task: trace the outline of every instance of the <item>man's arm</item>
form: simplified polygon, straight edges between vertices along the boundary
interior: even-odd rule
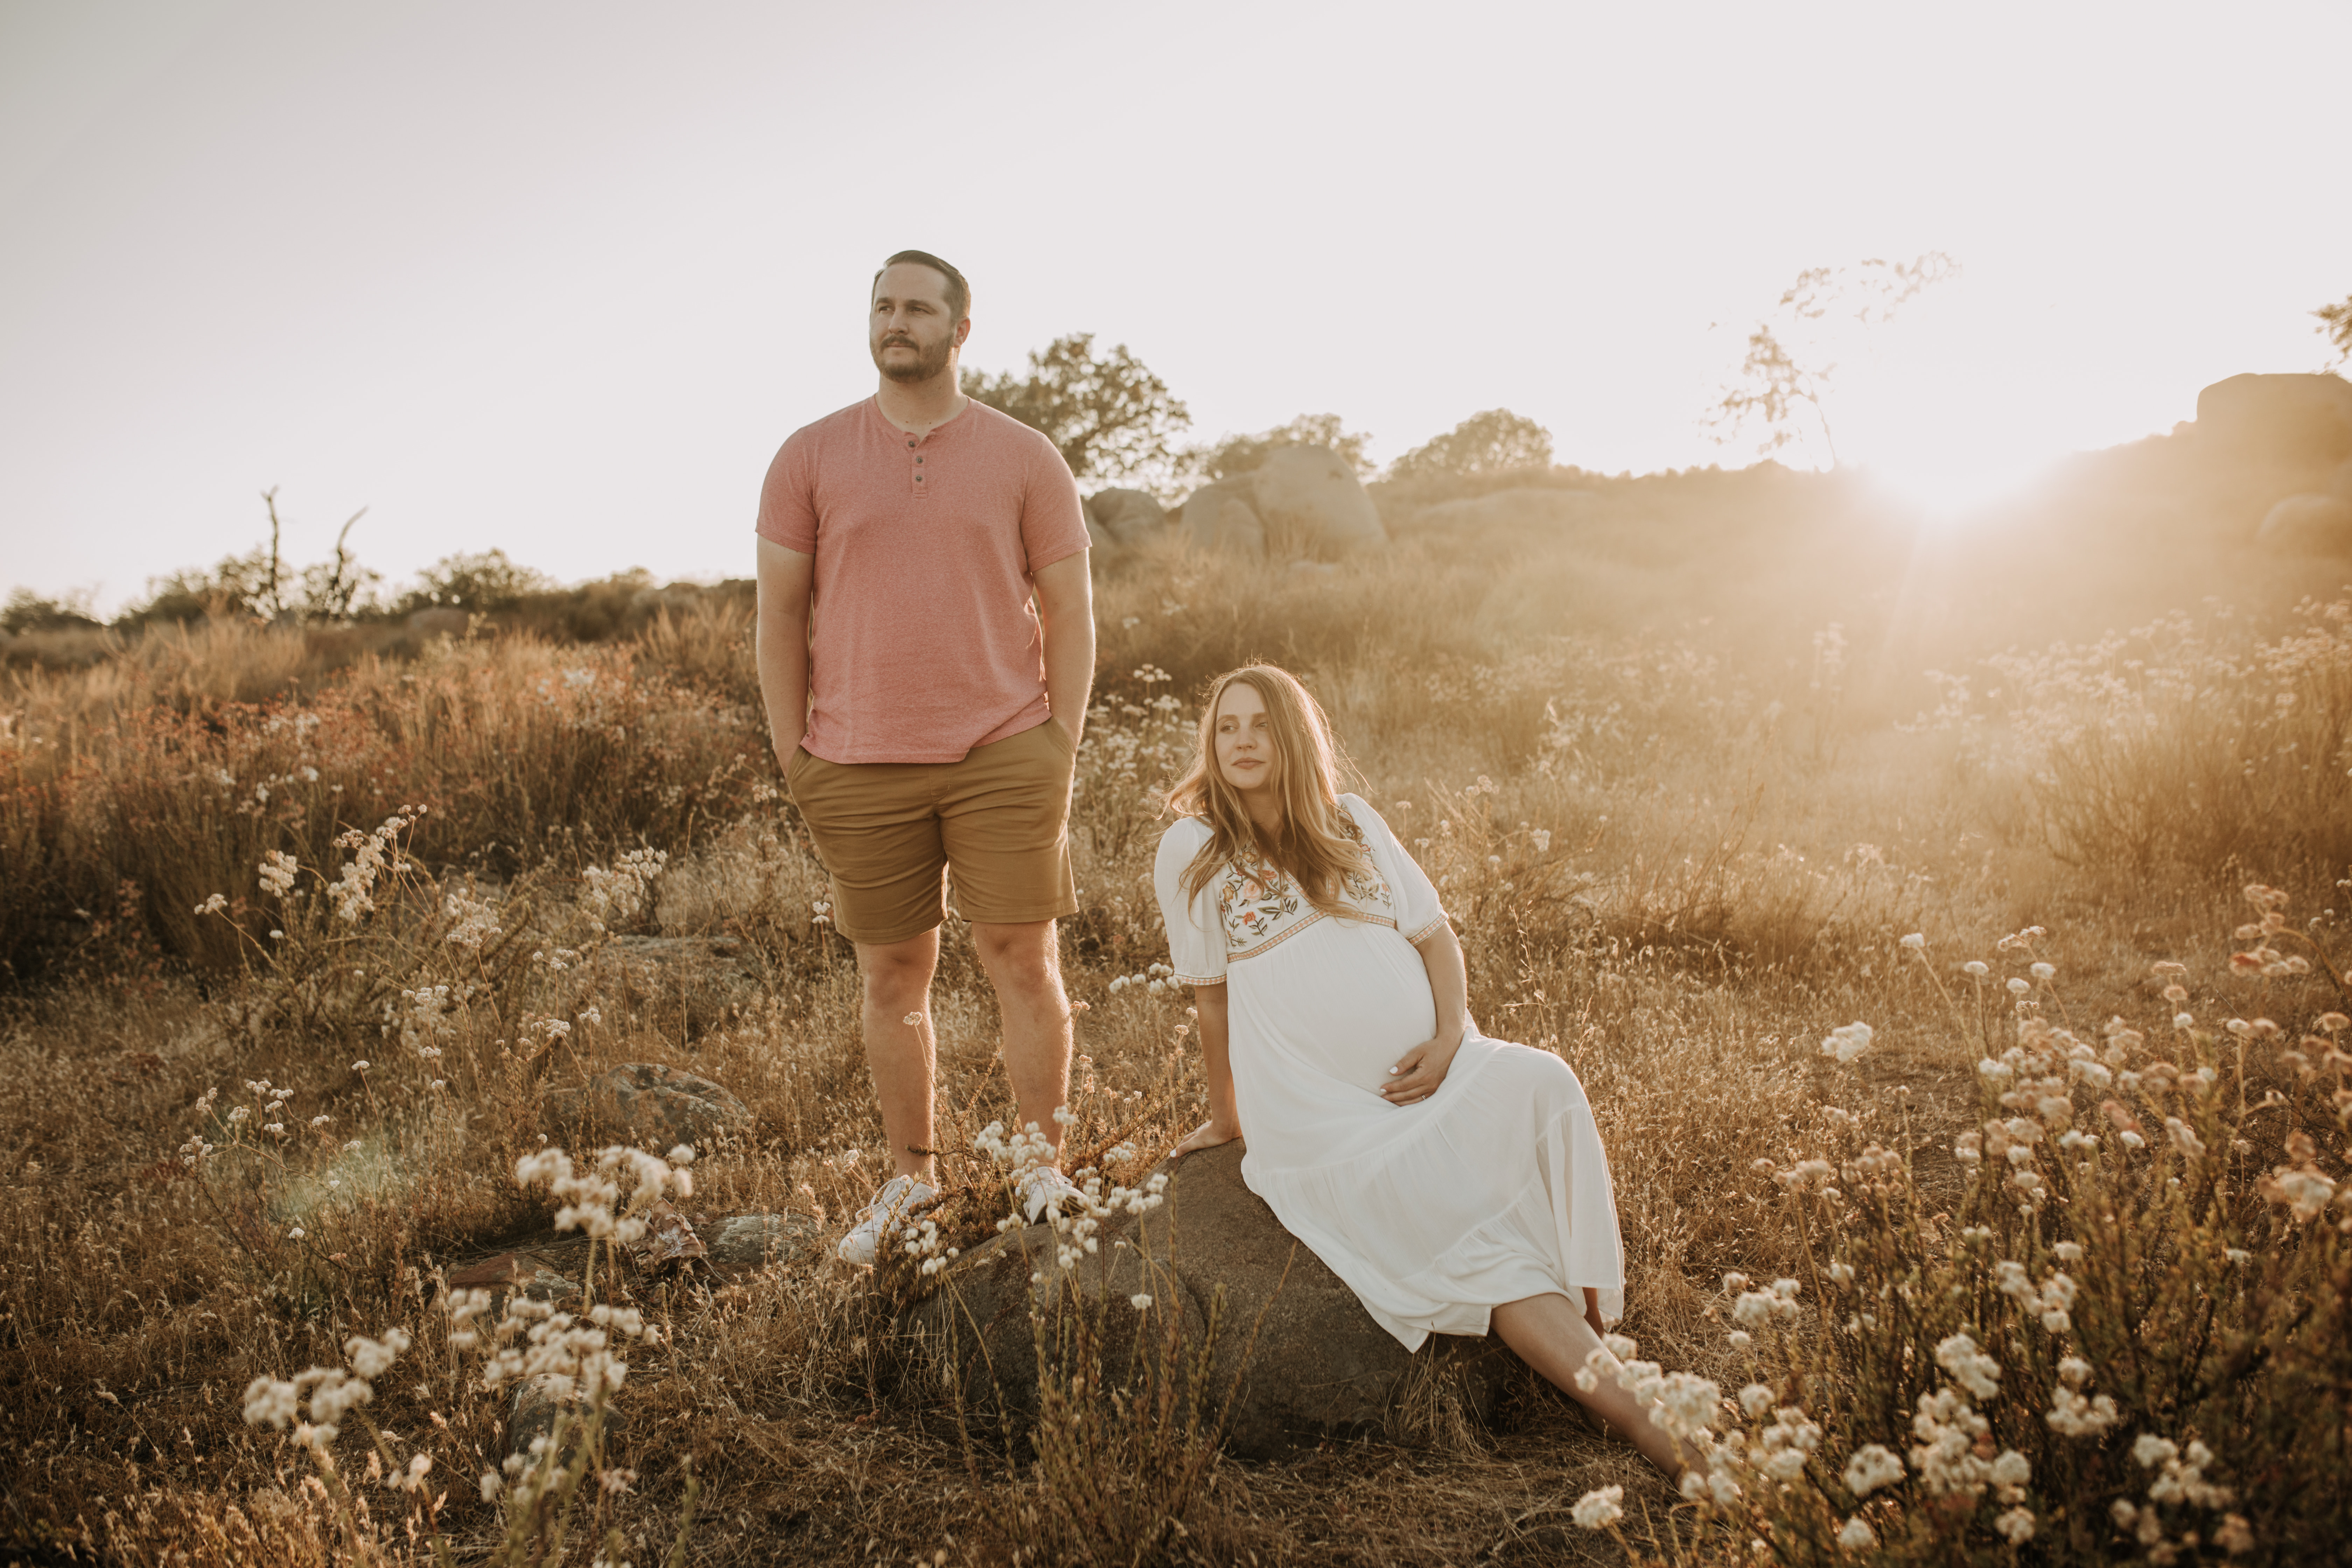
[[[1096,634],[1091,600],[1089,552],[1081,550],[1038,570],[1034,575],[1035,599],[1043,632],[1046,693],[1055,721],[1064,725],[1075,749],[1083,731],[1096,659]]]
[[[780,765],[788,764],[805,732],[809,679],[809,629],[814,557],[760,538],[757,544],[757,599],[756,660],[773,750]]]

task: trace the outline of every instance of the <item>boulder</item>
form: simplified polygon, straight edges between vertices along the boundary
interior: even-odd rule
[[[750,1109],[735,1095],[712,1080],[660,1063],[631,1063],[614,1068],[583,1085],[549,1092],[541,1117],[551,1133],[583,1126],[597,1136],[615,1136],[658,1154],[684,1142],[703,1151],[717,1135],[748,1132],[754,1120]]]
[[[714,1269],[730,1275],[755,1271],[772,1262],[788,1262],[821,1252],[825,1233],[812,1215],[789,1213],[781,1215],[743,1215],[726,1219],[718,1226],[706,1242],[706,1263]]]
[[[1046,1343],[1055,1344],[1066,1311],[1101,1314],[1104,1366],[1124,1366],[1139,1338],[1156,1355],[1171,1330],[1184,1347],[1200,1345],[1213,1313],[1218,1321],[1215,1354],[1205,1392],[1213,1402],[1233,1389],[1225,1446],[1244,1458],[1273,1458],[1320,1440],[1379,1429],[1403,1436],[1433,1405],[1453,1404],[1475,1420],[1490,1415],[1512,1360],[1497,1341],[1434,1336],[1412,1355],[1371,1320],[1350,1290],[1242,1184],[1240,1145],[1225,1145],[1160,1168],[1171,1177],[1160,1209],[1105,1222],[1097,1252],[1066,1277],[1056,1271],[1051,1227],[1015,1229],[969,1251],[940,1277],[941,1284],[900,1320],[907,1335],[959,1372],[970,1407],[1002,1410],[1023,1421],[1034,1415],[1036,1369],[1032,1302],[1047,1320]]]
[[[1276,447],[1246,477],[1254,510],[1263,523],[1266,542],[1284,554],[1335,555],[1383,545],[1388,540],[1378,512],[1351,466],[1337,454],[1322,447],[1286,446]]]
[[[2300,494],[2284,498],[2271,508],[2260,526],[2257,542],[2261,547],[2277,553],[2301,555],[2352,555],[2352,500],[2333,495]]]
[[[2195,428],[2200,447],[2214,457],[2256,465],[2330,468],[2352,457],[2352,384],[2333,374],[2245,374],[2209,385],[2199,394]]]
[[[1086,499],[1088,515],[1119,546],[1132,546],[1163,531],[1169,523],[1168,512],[1150,492],[1130,489],[1108,489]]]
[[[1192,542],[1204,550],[1234,552],[1252,556],[1263,556],[1266,542],[1265,528],[1251,499],[1251,487],[1247,476],[1213,482],[1193,491],[1181,509],[1181,521]]]
[[[1082,500],[1082,513],[1089,542],[1091,568],[1099,569],[1118,559],[1124,552],[1124,546],[1102,521],[1090,500]]]

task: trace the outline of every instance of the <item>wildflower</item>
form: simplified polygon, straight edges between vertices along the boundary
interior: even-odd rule
[[[1867,1444],[1854,1452],[1844,1469],[1843,1479],[1846,1488],[1858,1500],[1881,1488],[1895,1484],[1902,1479],[1905,1472],[1901,1459],[1890,1450],[1878,1444]]]
[[[2055,973],[2054,965],[2045,962],[2038,962],[2031,965],[2030,971],[2034,980],[2046,983],[2053,978]]]
[[[306,1239],[306,1231],[299,1226],[290,1229],[289,1233],[289,1240],[299,1241]]]
[[[226,909],[227,901],[224,894],[215,893],[209,896],[205,902],[195,907],[194,912],[199,916],[220,913]]]
[[[481,1500],[486,1503],[495,1500],[501,1488],[501,1479],[495,1470],[486,1470],[479,1478],[478,1485]]]
[[[258,869],[259,882],[264,891],[282,900],[294,888],[299,864],[294,857],[280,851],[268,851]]]
[[[1832,1057],[1842,1065],[1851,1063],[1870,1047],[1874,1030],[1866,1023],[1855,1022],[1834,1030],[1821,1043],[1821,1055]]]
[[[1857,1516],[1847,1521],[1836,1536],[1837,1544],[1844,1551],[1857,1552],[1872,1550],[1879,1544],[1879,1539],[1870,1525]]]
[[[1727,1334],[1727,1342],[1734,1350],[1746,1351],[1753,1344],[1752,1337],[1747,1331],[1735,1329]]]
[[[1597,1531],[1612,1527],[1622,1518],[1622,1501],[1623,1491],[1622,1486],[1613,1485],[1583,1494],[1573,1507],[1571,1515],[1574,1524],[1590,1531]]]
[[[1739,1404],[1750,1419],[1758,1419],[1774,1405],[1776,1397],[1771,1388],[1759,1383],[1752,1383],[1741,1390],[1738,1395]]]
[[[281,1432],[298,1414],[299,1390],[295,1383],[277,1380],[264,1375],[254,1378],[245,1392],[243,1416],[247,1425],[268,1425]]]
[[[2057,1258],[2065,1262],[2075,1262],[2080,1260],[2084,1255],[2083,1249],[2079,1243],[2071,1241],[2062,1241],[2054,1245],[2053,1251]]]
[[[1979,1399],[1990,1398],[1997,1393],[2001,1370],[1997,1361],[1981,1352],[1972,1338],[1964,1333],[1956,1333],[1939,1342],[1935,1352],[1937,1363]]]
[[[1851,1284],[1855,1276],[1853,1268],[1843,1261],[1832,1263],[1829,1270],[1832,1282],[1841,1286]]]
[[[1927,942],[1923,933],[1914,932],[1903,936],[1900,940],[1900,944],[1904,949],[1913,952],[1923,952]]]
[[[1981,961],[1971,960],[1962,966],[1963,973],[1973,978],[1981,979],[1990,973],[1989,966]]]
[[[2252,1551],[2254,1539],[2248,1521],[2242,1515],[2231,1513],[2226,1515],[2221,1525],[2215,1529],[2212,1535],[2213,1543],[2231,1555],[2243,1554]]]
[[[2029,994],[2032,989],[2031,983],[2021,978],[2012,977],[2007,983],[2007,988],[2012,995],[2021,997]]]
[[[1994,1521],[1995,1527],[2013,1546],[2021,1545],[2033,1535],[2035,1525],[2035,1517],[2032,1511],[2022,1507],[2015,1507],[1998,1516]]]
[[[665,1157],[667,1163],[673,1166],[689,1166],[697,1157],[695,1149],[689,1144],[681,1143],[673,1147]]]
[[[1152,1305],[1153,1297],[1147,1293],[1137,1293],[1129,1298],[1130,1306],[1135,1310],[1140,1311],[1148,1309]]]

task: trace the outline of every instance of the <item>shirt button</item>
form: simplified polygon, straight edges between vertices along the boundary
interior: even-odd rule
[[[910,439],[907,442],[907,446],[911,449],[918,444],[914,439]]]
[[[923,465],[925,458],[919,455],[917,459],[918,466]]]

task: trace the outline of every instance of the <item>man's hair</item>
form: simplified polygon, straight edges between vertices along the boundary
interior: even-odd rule
[[[971,294],[969,284],[959,269],[940,258],[921,250],[906,249],[890,256],[877,272],[869,290],[878,287],[879,279],[890,266],[905,263],[925,266],[940,273],[946,281],[945,299],[952,319],[960,321],[968,315]]]

